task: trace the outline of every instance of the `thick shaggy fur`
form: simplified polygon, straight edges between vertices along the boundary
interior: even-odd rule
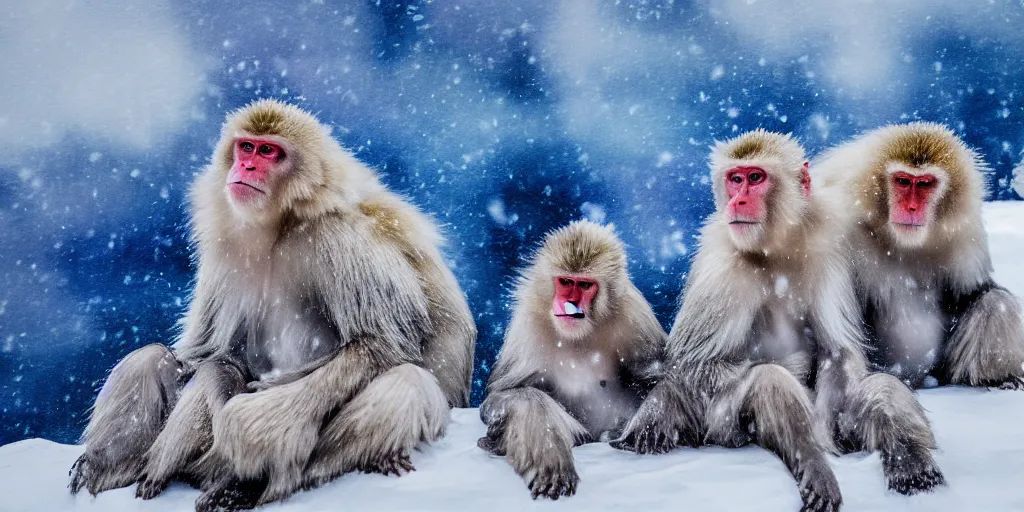
[[[498,360],[488,382],[487,397],[481,407],[481,417],[489,431],[477,444],[495,454],[504,455],[527,483],[533,496],[557,497],[574,494],[578,481],[570,449],[577,444],[617,435],[659,373],[665,334],[650,307],[627,275],[625,250],[612,228],[580,220],[551,233],[519,278],[515,291],[513,313]],[[552,307],[554,292],[553,277],[564,274],[586,275],[599,282],[599,290],[592,303],[586,326],[576,330],[576,335],[568,336],[556,330]]]
[[[934,467],[928,450],[934,443],[924,417],[914,415],[916,403],[908,388],[891,378],[883,397],[879,387],[862,385],[867,373],[853,285],[843,252],[848,251],[842,231],[829,228],[827,221],[835,210],[801,190],[800,181],[805,160],[802,148],[791,137],[758,130],[717,145],[710,160],[718,210],[707,220],[667,345],[668,375],[651,392],[614,446],[643,453],[661,453],[681,444],[713,443],[732,447],[754,442],[778,454],[796,478],[806,510],[837,510],[843,500],[825,454],[833,448],[833,434],[840,432],[836,420],[854,415],[841,440],[862,444],[867,435],[910,443],[924,457],[921,466]],[[774,183],[766,199],[768,218],[757,237],[738,237],[730,230],[726,207],[729,199],[723,187],[727,170],[739,166],[758,166],[766,171]],[[900,411],[891,429],[875,416]],[[916,465],[909,476],[891,467],[896,479],[917,479]],[[914,404],[910,411],[900,409],[908,402]],[[935,481],[923,483],[919,488],[934,486]]]
[[[433,222],[405,200],[385,189],[374,172],[345,152],[314,117],[298,108],[264,99],[229,115],[211,163],[196,180],[191,192],[192,231],[198,272],[196,287],[173,356],[165,349],[146,347],[122,360],[105,385],[83,438],[88,450],[73,470],[72,491],[85,487],[94,493],[132,483],[145,470],[138,493],[147,499],[158,494],[172,477],[183,477],[204,487],[197,509],[242,508],[279,499],[293,492],[356,469],[391,472],[397,461],[408,470],[408,452],[418,441],[437,439],[444,427],[448,406],[467,406],[476,330],[465,299],[438,249],[442,241]],[[270,138],[283,148],[286,159],[260,208],[235,203],[224,190],[236,139],[241,136]],[[376,432],[355,443],[323,443],[323,436],[352,436],[354,431]],[[175,408],[179,382],[187,383]],[[425,369],[430,375],[416,373],[411,365]]]
[[[93,439],[98,441],[90,443],[85,454],[77,460],[71,470],[70,490],[75,493],[84,488],[94,495],[104,490],[126,486],[136,482],[146,462],[142,456],[158,436],[164,421],[177,401],[177,384],[182,368],[168,348],[158,345],[148,345],[132,352],[116,365],[101,390],[94,406],[90,422],[83,434],[85,440]]]
[[[852,215],[835,219],[849,232],[856,250],[846,254],[853,271],[864,321],[869,325],[872,362],[913,386],[919,386],[930,373],[944,383],[1021,388],[1024,374],[1024,321],[1019,300],[993,282],[991,261],[981,214],[984,162],[947,127],[929,122],[881,127],[826,153],[816,166],[827,187],[822,191],[831,203]],[[928,223],[912,237],[898,234],[889,221],[890,173],[896,170],[931,173],[938,178]]]

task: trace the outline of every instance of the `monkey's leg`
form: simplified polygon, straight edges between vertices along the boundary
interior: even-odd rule
[[[643,401],[637,411],[624,428],[620,438],[610,443],[613,447],[642,454],[666,453],[680,445],[697,446],[703,437],[703,404],[690,393],[673,377],[666,377],[657,384]]]
[[[434,330],[433,336],[425,340],[422,350],[423,365],[434,375],[452,407],[468,407],[471,377],[473,370],[473,359],[476,337],[476,329],[470,312],[455,277],[441,260],[424,259],[423,278],[432,285],[425,286],[431,305],[429,313]]]
[[[434,442],[442,436],[449,420],[449,411],[447,399],[437,380],[429,371],[412,364],[403,364],[383,373],[352,399],[323,429],[305,473],[304,488],[317,487],[347,472],[358,471],[400,475],[415,469],[410,462],[411,451],[421,442]],[[262,502],[270,502],[290,493],[290,488],[277,489],[272,484],[264,494]]]
[[[880,451],[883,469],[889,488],[899,493],[909,495],[929,490],[946,482],[931,454],[936,445],[930,426],[922,408],[910,389],[897,378],[886,373],[875,373],[868,376],[852,388],[848,396],[849,407],[839,423],[840,435],[859,441],[867,451]]]
[[[752,367],[737,385],[725,391],[713,401],[708,412],[708,441],[717,444],[734,443],[739,429],[746,429],[740,419],[749,419],[757,444],[777,454],[797,480],[804,511],[838,511],[842,501],[839,485],[826,457],[826,451],[815,433],[812,406],[806,389],[788,370],[776,364],[760,364]]]
[[[944,363],[950,383],[957,384],[1024,389],[1024,319],[1018,299],[1004,288],[994,286],[977,297],[967,308],[954,327],[945,349]]]
[[[132,351],[114,367],[100,391],[82,439],[86,446],[85,452],[71,467],[69,488],[73,494],[85,487],[93,496],[105,490],[127,486],[137,481],[145,463],[144,455],[159,433],[166,417],[177,397],[177,383],[181,366],[167,347],[155,343]]]
[[[479,447],[498,455],[505,455],[515,470],[525,481],[534,499],[541,496],[556,500],[561,496],[572,496],[575,492],[579,479],[574,467],[572,448],[588,439],[588,434],[584,427],[550,396],[535,388],[525,387],[491,393],[481,406],[481,418],[488,427],[487,435],[478,441]]]
[[[377,340],[354,341],[347,345],[330,361],[301,379],[254,393],[239,394],[228,400],[220,411],[213,415],[213,446],[199,463],[206,471],[225,475],[209,484],[197,501],[197,512],[221,508],[232,510],[254,505],[262,499],[262,486],[245,484],[251,481],[267,481],[275,499],[300,489],[303,482],[303,472],[317,443],[320,429],[330,414],[340,408],[384,369],[396,366],[397,353]],[[210,468],[222,464],[227,468]]]
[[[245,390],[245,379],[238,367],[226,361],[206,361],[201,363],[182,391],[179,400],[171,412],[164,427],[147,453],[145,470],[136,491],[136,496],[143,499],[150,499],[160,494],[175,475],[196,471],[191,467],[213,443],[212,415],[221,409],[229,398]],[[196,481],[202,481],[207,475],[191,474]]]

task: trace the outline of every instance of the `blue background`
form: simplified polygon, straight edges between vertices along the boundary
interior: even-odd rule
[[[408,196],[446,226],[451,264],[470,301],[479,331],[473,398],[477,404],[508,317],[510,278],[545,232],[572,219],[584,217],[616,224],[630,252],[630,271],[667,329],[701,221],[712,208],[705,161],[712,142],[757,127],[795,133],[813,154],[858,132],[888,123],[921,119],[948,123],[991,162],[989,189],[992,199],[1017,199],[1009,180],[1023,146],[1024,12],[1021,2],[893,1],[880,5],[861,2],[671,1],[563,2],[553,1],[315,2],[114,0],[98,5],[72,1],[9,2],[0,12],[0,168],[0,444],[36,436],[70,443],[78,438],[97,389],[114,362],[142,344],[171,341],[193,278],[186,239],[184,193],[210,154],[225,113],[261,96],[285,99],[315,112],[360,159],[380,171],[389,187]]]

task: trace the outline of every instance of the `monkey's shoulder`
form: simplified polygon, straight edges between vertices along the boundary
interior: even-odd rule
[[[435,223],[415,206],[397,195],[387,191],[382,191],[362,199],[356,206],[360,222],[365,223],[375,241],[397,246],[404,254],[422,257],[424,252],[433,252],[443,242]]]

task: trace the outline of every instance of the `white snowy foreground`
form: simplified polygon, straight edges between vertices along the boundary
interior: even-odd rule
[[[682,449],[668,455],[643,456],[617,451],[604,444],[591,444],[573,450],[581,480],[576,496],[556,501],[532,501],[524,485],[503,458],[489,456],[476,447],[476,440],[485,432],[475,409],[454,410],[447,438],[412,455],[417,471],[400,478],[360,474],[347,475],[326,486],[263,508],[267,512],[364,511],[432,511],[465,510],[492,512],[531,510],[564,511],[653,510],[795,512],[801,504],[792,478],[775,456],[758,447]],[[919,395],[932,421],[940,448],[937,457],[950,485],[934,493],[908,498],[886,491],[878,456],[861,453],[832,458],[845,500],[843,511],[1024,511],[1024,392],[955,388],[924,390]],[[177,483],[151,502],[134,499],[134,487],[111,491],[94,498],[85,493],[74,498],[67,493],[68,470],[83,448],[34,439],[0,447],[0,511],[191,511],[198,491]],[[986,204],[986,218],[998,281],[1023,297],[1024,291],[1024,202]]]

